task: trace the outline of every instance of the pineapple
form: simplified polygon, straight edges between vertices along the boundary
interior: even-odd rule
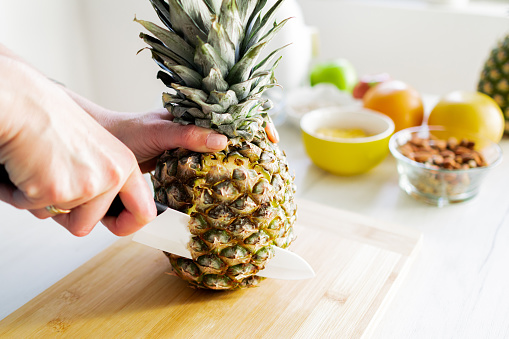
[[[502,109],[506,121],[505,128],[505,132],[509,134],[509,35],[492,50],[490,55],[483,68],[478,86],[478,91],[482,92],[492,97]]]
[[[264,91],[277,85],[273,72],[280,59],[273,61],[280,48],[267,54],[264,58],[260,57],[263,48],[288,20],[274,23],[274,14],[283,1],[278,1],[268,7],[265,0],[150,0],[166,29],[150,22],[134,19],[153,35],[141,33],[140,37],[148,44],[153,58],[160,67],[158,77],[170,90],[162,95],[164,105],[174,117],[174,121],[184,125],[191,124],[212,129],[227,136],[229,140],[227,149],[214,153],[198,153],[183,149],[168,150],[159,159],[152,178],[156,200],[191,216],[189,227],[193,236],[188,246],[192,254],[193,260],[166,253],[175,274],[197,288],[224,290],[255,286],[263,279],[256,275],[274,255],[272,246],[287,247],[295,239],[293,227],[296,219],[295,188],[284,153],[270,141],[264,128],[270,121],[269,115],[270,103],[261,96]]]

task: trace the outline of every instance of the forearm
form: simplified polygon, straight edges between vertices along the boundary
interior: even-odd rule
[[[13,52],[4,45],[0,43],[0,56],[3,56],[8,57],[11,59],[19,61],[23,61],[25,63],[27,62],[22,59],[22,58]]]
[[[101,125],[105,128],[111,133],[115,134],[114,127],[114,122],[113,117],[121,113],[116,112],[105,108],[78,94],[67,88],[64,88],[65,91],[70,98],[75,102],[85,111],[91,116]]]
[[[26,64],[3,53],[0,56],[0,150],[15,136],[19,133],[24,126],[28,118],[31,121],[38,121],[40,118],[37,112],[30,112],[30,116],[26,116],[29,112],[22,107],[27,107],[33,104],[33,99],[40,94],[38,90],[41,87],[38,85],[46,80],[37,73],[34,74]],[[34,94],[28,98],[27,93]],[[2,155],[0,151],[0,162],[3,162],[1,158]]]
[[[111,124],[110,118],[108,120],[108,115],[113,112],[106,109],[83,97],[69,89],[62,85],[62,87],[69,97],[70,97],[81,107],[96,120],[102,125],[108,129]],[[18,62],[23,64],[31,68],[39,73],[44,76],[41,72],[37,70],[21,57],[9,49],[4,45],[0,43],[0,57],[4,57],[3,62]],[[5,71],[3,68],[0,73],[3,77],[5,75]],[[57,84],[61,83],[56,82]]]
[[[126,208],[118,218],[103,220],[116,235],[131,234],[156,215],[150,192],[141,174],[133,153],[123,144],[104,129],[71,98],[61,86],[55,84],[26,64],[2,53],[0,57],[0,163],[4,164],[9,178],[15,186],[0,184],[0,199],[20,209],[27,209],[39,218],[52,217],[74,234],[80,236],[88,234],[98,221],[102,219],[113,199],[119,192]],[[61,209],[70,210],[69,214],[55,216],[45,206],[56,206]]]

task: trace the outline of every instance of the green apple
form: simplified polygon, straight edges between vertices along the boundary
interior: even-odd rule
[[[348,60],[344,59],[336,59],[331,61],[320,63],[312,67],[310,74],[311,87],[319,83],[330,83],[335,85],[339,89],[351,93],[358,81],[356,70]]]

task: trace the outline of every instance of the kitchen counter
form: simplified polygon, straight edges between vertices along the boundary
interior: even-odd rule
[[[298,197],[420,230],[424,236],[422,249],[406,279],[375,330],[374,338],[505,338],[509,336],[509,272],[506,260],[509,256],[509,178],[509,160],[505,159],[486,178],[479,195],[471,201],[442,208],[433,207],[413,199],[399,188],[395,160],[389,155],[383,163],[367,174],[351,177],[338,177],[327,173],[314,166],[306,155],[297,129],[289,124],[278,127],[281,138],[280,146],[286,151],[291,169],[295,171]],[[20,211],[0,202],[0,318],[1,320],[118,239],[99,224],[88,237],[76,238],[51,220],[39,220],[24,211]],[[504,139],[500,144],[505,154],[509,156],[509,139]]]

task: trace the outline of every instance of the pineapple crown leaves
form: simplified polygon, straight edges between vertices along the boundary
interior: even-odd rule
[[[274,17],[284,0],[278,0],[271,6],[267,6],[267,0],[149,0],[165,28],[150,22],[136,19],[151,35],[141,33],[140,36],[148,46],[154,60],[161,68],[157,76],[167,86],[172,89],[174,93],[163,93],[163,104],[175,117],[174,121],[183,124],[192,124],[213,129],[228,136],[235,143],[243,140],[250,141],[264,135],[263,127],[268,119],[268,109],[267,101],[262,99],[262,94],[267,89],[278,85],[273,73],[280,59],[272,63],[273,59],[284,46],[273,51],[262,60],[258,61],[262,52],[274,35],[278,33],[289,19],[276,23]]]

